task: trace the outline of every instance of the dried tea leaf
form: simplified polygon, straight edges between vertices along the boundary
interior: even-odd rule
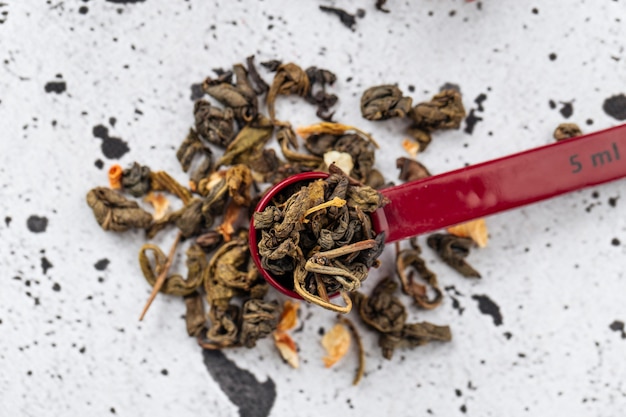
[[[396,166],[400,171],[399,175],[399,179],[403,181],[413,181],[431,176],[430,172],[428,170],[424,165],[417,161],[413,159],[401,157],[396,160]]]
[[[326,85],[333,85],[336,80],[335,74],[327,70],[313,66],[306,69],[306,73],[311,87],[309,93],[305,98],[308,102],[317,106],[316,115],[326,121],[331,121],[334,112],[330,112],[330,108],[335,105],[338,100],[337,96],[333,94],[327,93],[325,89]],[[319,85],[318,89],[314,88]]]
[[[413,298],[416,304],[425,309],[432,309],[440,305],[443,298],[443,292],[439,286],[436,275],[426,267],[426,263],[420,256],[420,249],[407,249],[399,252],[396,259],[396,269],[402,285],[402,291]],[[415,281],[410,274],[407,274],[407,270],[415,270],[420,277],[431,289],[435,294],[433,298],[428,297],[428,289],[426,285],[423,285]]]
[[[447,232],[456,236],[463,237],[469,237],[481,248],[486,247],[488,242],[488,232],[485,219],[481,218],[447,228]]]
[[[211,252],[213,250],[223,242],[223,238],[221,234],[215,230],[211,230],[198,236],[195,242],[198,245],[207,253]]]
[[[176,274],[168,276],[165,280],[159,291],[165,294],[180,296],[185,296],[193,293],[203,284],[203,275],[204,271],[207,267],[207,262],[205,252],[197,245],[193,245],[188,248],[186,254],[187,278],[185,279],[180,275]],[[139,253],[139,264],[145,279],[151,286],[155,286],[157,281],[157,277],[165,267],[167,257],[159,247],[153,244],[144,244]],[[150,252],[154,258],[154,267],[149,256]]]
[[[350,334],[344,325],[337,323],[332,329],[324,334],[321,343],[327,353],[323,360],[325,367],[328,368],[332,366],[342,358],[345,356],[349,348],[351,340]]]
[[[407,316],[406,309],[399,299],[393,295],[397,288],[397,284],[393,279],[386,277],[381,280],[376,286],[369,297],[357,292],[355,296],[356,302],[359,314],[364,323],[382,333],[396,332],[401,331],[405,324]]]
[[[196,132],[192,129],[190,129],[188,134],[184,141],[181,144],[176,154],[176,156],[180,163],[184,172],[188,172],[194,158],[197,156],[203,157],[202,161],[190,176],[191,181],[197,183],[211,173],[213,169],[213,164],[212,153],[210,149],[202,143]]]
[[[228,81],[223,79],[213,80],[208,78],[203,82],[202,87],[205,92],[225,106],[232,109],[236,119],[241,125],[249,122],[256,118],[258,111],[258,103],[256,94],[249,82],[246,69],[240,64],[233,65],[233,72],[236,77],[236,84],[232,85]]]
[[[110,167],[108,174],[109,186],[111,189],[118,190],[122,188],[121,180],[123,169],[119,164],[115,164]]]
[[[89,191],[86,197],[87,203],[92,209],[95,217],[98,223],[104,230],[121,231],[125,231],[131,228],[139,228],[144,229],[149,227],[152,222],[152,215],[146,211],[140,208],[136,202],[128,200],[116,191],[103,187],[97,187]]]
[[[228,190],[228,194],[237,205],[242,206],[249,206],[251,201],[251,188],[253,180],[250,169],[246,165],[238,164],[233,166],[226,171],[225,178],[225,183]]]
[[[212,279],[217,281],[227,287],[246,292],[249,292],[261,279],[259,272],[251,260],[249,250],[247,238],[247,233],[239,235],[230,241],[222,245],[212,257],[208,267],[208,274]],[[207,296],[212,294],[209,294],[211,290],[207,289]]]
[[[456,270],[464,276],[470,278],[481,278],[480,273],[473,268],[463,259],[468,256],[470,248],[473,242],[472,239],[455,236],[451,234],[445,234],[437,233],[427,237],[427,243],[439,256],[443,261]]]
[[[300,303],[290,300],[286,300],[284,303],[283,309],[280,320],[277,327],[277,331],[287,331],[293,329],[297,325],[298,312],[300,305]]]
[[[562,123],[558,125],[553,134],[553,136],[556,141],[560,141],[582,135],[582,131],[578,125],[574,123]]]
[[[275,101],[278,95],[289,95],[293,94],[305,97],[308,93],[310,88],[309,79],[305,71],[293,63],[281,64],[277,69],[273,82],[268,92],[266,100],[269,116],[272,121],[276,121],[275,114]]]
[[[298,149],[298,143],[296,135],[292,128],[289,126],[281,126],[276,133],[276,138],[281,148],[283,154],[288,161],[313,168],[320,166],[322,162],[322,158],[312,155],[299,153],[290,149]]]
[[[396,348],[408,347],[410,348],[424,345],[432,341],[439,341],[446,342],[451,340],[451,334],[449,326],[440,326],[425,322],[406,324],[401,331],[392,333],[385,333],[380,335],[379,340],[379,345],[382,349],[383,357],[389,360],[392,359],[393,353]]]
[[[254,55],[253,55],[246,58],[246,63],[248,72],[253,85],[254,85],[253,89],[258,96],[265,93],[269,90],[269,86],[262,78],[259,74],[255,66],[254,61]]]
[[[274,301],[265,301],[258,299],[249,299],[243,305],[242,321],[239,344],[248,348],[252,348],[256,345],[256,341],[265,337],[276,330],[277,325],[279,321],[280,309],[278,302]]]
[[[209,319],[211,326],[205,336],[211,344],[215,346],[214,349],[220,349],[239,346],[239,328],[238,324],[240,320],[240,311],[239,307],[232,305],[211,305],[209,313]]]
[[[409,115],[413,122],[415,127],[422,129],[428,132],[440,129],[458,129],[465,117],[466,113],[462,101],[461,95],[458,91],[451,89],[442,91],[433,97],[430,101],[417,104],[411,111]]]
[[[203,297],[198,291],[194,291],[194,292],[184,297],[184,299],[186,310],[185,316],[186,328],[189,336],[196,337],[200,335],[206,324],[206,321]]]
[[[197,100],[194,106],[195,127],[199,135],[211,143],[224,148],[228,146],[235,137],[234,122],[234,111],[230,108],[221,109],[212,105],[207,100]]]
[[[275,344],[282,358],[292,367],[297,369],[299,366],[299,358],[298,353],[297,346],[289,334],[282,332],[274,332],[273,337],[274,335]]]
[[[122,189],[135,197],[141,197],[148,193],[151,189],[151,172],[149,167],[140,165],[136,162],[134,162],[131,168],[125,169],[122,171],[121,182]]]
[[[243,127],[227,148],[223,156],[218,161],[216,165],[219,167],[224,165],[245,164],[247,165],[249,160],[254,158],[261,150],[267,141],[271,138],[274,127],[271,121],[260,114],[253,122]]]
[[[412,137],[419,145],[418,151],[422,152],[425,151],[428,146],[432,140],[431,134],[427,131],[421,128],[414,126],[410,126],[412,127],[407,128],[406,133]]]
[[[162,171],[151,172],[150,177],[150,189],[153,191],[166,191],[177,196],[182,200],[183,204],[187,205],[192,199],[191,193],[166,172]]]
[[[381,85],[367,88],[361,98],[361,112],[363,117],[369,120],[385,120],[396,117],[405,117],[411,109],[412,101],[411,97],[404,97],[401,90],[397,86],[391,85]]]
[[[153,217],[156,222],[164,218],[168,211],[170,202],[164,195],[159,193],[149,192],[144,198],[145,202],[152,204],[154,210]]]

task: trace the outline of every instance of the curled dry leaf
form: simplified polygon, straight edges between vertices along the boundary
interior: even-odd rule
[[[149,192],[144,198],[145,202],[152,204],[154,210],[153,217],[155,221],[162,219],[166,214],[168,210],[170,203],[168,199],[162,194],[158,194],[153,192]]]
[[[331,330],[324,335],[321,342],[323,347],[326,349],[327,354],[322,360],[327,368],[332,366],[342,358],[347,352],[349,348],[351,340],[350,334],[344,325],[337,323]]]
[[[397,86],[391,85],[379,85],[367,89],[363,94],[361,98],[361,112],[363,117],[369,120],[384,120],[396,117],[405,117],[411,109],[412,101],[411,97],[404,97],[401,90]]]
[[[303,97],[308,95],[310,87],[309,79],[305,71],[295,64],[290,63],[280,65],[277,69],[275,76],[271,86],[267,94],[267,106],[269,115],[271,120],[275,121],[275,101],[278,95],[287,95],[294,94]]]
[[[144,229],[150,226],[152,222],[152,215],[139,207],[137,203],[127,199],[117,192],[108,188],[102,187],[97,187],[89,191],[86,198],[88,204],[92,209],[95,217],[98,223],[104,230],[121,231],[125,231],[131,228],[140,228]]]
[[[111,189],[118,190],[122,188],[121,180],[122,176],[123,168],[118,164],[114,164],[109,168],[108,175],[109,185]]]
[[[558,125],[553,134],[554,139],[557,141],[563,140],[571,138],[582,135],[582,131],[578,125],[574,123],[562,123]]]
[[[481,248],[487,247],[488,237],[488,232],[485,219],[481,218],[447,228],[447,232],[460,237],[469,237]]]
[[[294,368],[299,368],[299,358],[296,345],[290,335],[284,332],[274,332],[274,336],[275,344],[278,350],[282,357],[288,364]]]
[[[142,166],[135,161],[132,166],[122,171],[121,182],[122,189],[135,197],[140,197],[148,193],[151,189],[151,172],[150,168],[146,166]]]
[[[431,175],[427,168],[422,164],[416,160],[409,158],[401,157],[396,160],[396,165],[399,170],[400,168],[399,179],[403,181],[412,181],[429,177]]]

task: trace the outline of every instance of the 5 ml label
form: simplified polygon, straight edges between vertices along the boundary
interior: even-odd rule
[[[611,148],[599,151],[586,156],[586,155],[573,154],[569,158],[570,164],[573,168],[571,172],[576,173],[581,172],[585,167],[599,168],[607,164],[620,160],[620,153],[617,144],[613,141]]]

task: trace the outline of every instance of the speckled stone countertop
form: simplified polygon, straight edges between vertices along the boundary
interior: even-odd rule
[[[136,261],[143,233],[104,233],[84,201],[88,189],[107,184],[107,167],[137,161],[187,180],[173,154],[193,122],[192,110],[198,84],[216,68],[227,68],[253,54],[258,62],[273,59],[329,69],[337,74],[335,120],[362,127],[383,144],[375,165],[396,182],[395,158],[406,154],[402,146],[403,121],[369,122],[360,116],[359,101],[363,90],[375,84],[395,83],[416,102],[427,100],[447,83],[460,87],[468,116],[460,130],[439,133],[419,159],[435,174],[553,142],[552,133],[560,122],[575,122],[587,133],[626,121],[626,5],[624,0],[482,1],[441,0],[387,1],[388,14],[375,9],[375,1],[205,1],[107,0],[34,1],[0,0],[0,416],[309,416],[328,415],[347,416],[470,415],[479,416],[570,415],[619,416],[626,407],[626,307],[626,180],[595,187],[487,218],[490,237],[488,248],[473,250],[468,261],[483,274],[480,280],[466,280],[440,261],[419,237],[425,258],[446,291],[442,306],[429,312],[410,308],[410,319],[450,325],[454,340],[396,352],[392,360],[383,360],[375,335],[358,323],[366,352],[366,375],[358,386],[350,385],[358,362],[354,348],[334,368],[324,369],[319,335],[334,326],[335,315],[316,306],[302,305],[299,330],[292,334],[300,349],[301,368],[294,370],[281,361],[270,338],[251,350],[203,351],[186,333],[181,299],[159,295],[142,323],[136,319],[150,291]],[[296,126],[316,122],[315,110],[300,99],[280,98],[277,111]],[[351,30],[336,16],[319,10],[320,5],[339,7],[358,17]],[[393,250],[383,253],[383,266],[365,283],[366,289],[393,269]],[[171,234],[156,241],[168,248]]]

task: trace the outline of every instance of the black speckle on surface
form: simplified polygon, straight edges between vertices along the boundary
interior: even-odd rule
[[[626,120],[626,95],[620,94],[608,98],[604,101],[603,105],[603,109],[606,114],[616,119],[621,121]]]
[[[201,99],[204,95],[204,90],[202,89],[202,85],[201,83],[191,84],[191,93],[190,98],[193,102],[194,101]]]
[[[107,2],[118,4],[127,4],[140,3],[146,1],[144,0],[104,0]]]
[[[354,30],[354,26],[356,25],[356,16],[349,13],[342,9],[320,5],[319,9],[325,12],[334,14],[338,16],[342,24],[352,30]]]
[[[415,92],[415,86],[413,85],[409,85],[408,87],[408,91],[411,92]]]
[[[30,231],[34,233],[41,233],[45,232],[48,224],[48,219],[43,216],[31,215],[27,220],[27,226]]]
[[[609,206],[615,208],[617,204],[617,199],[618,201],[619,197],[610,197],[608,200],[608,202]]]
[[[102,169],[104,167],[104,163],[101,159],[97,159],[94,163],[94,164],[98,169]]]
[[[47,83],[46,83],[44,87],[45,92],[48,93],[53,93],[60,94],[66,91],[66,82],[64,81],[51,81]]]
[[[506,339],[509,340],[513,337],[512,333],[510,332],[504,332],[503,334]]]
[[[6,216],[4,220],[5,220],[5,223],[8,228],[12,220],[12,218],[8,216]]]
[[[549,58],[551,61],[555,61],[557,58],[557,54],[555,53],[551,53],[549,54]]]
[[[573,112],[573,103],[571,102],[561,102],[562,106],[560,110],[559,111],[564,118],[568,118],[572,116]]]
[[[52,290],[56,292],[58,292],[62,289],[61,288],[60,284],[56,283],[54,283],[52,287]]]
[[[81,6],[78,10],[79,13],[85,15],[83,14],[87,14],[89,10],[87,6]]]
[[[473,295],[472,298],[478,302],[478,306],[481,313],[487,315],[491,316],[495,325],[498,326],[503,323],[503,319],[498,305],[486,295]]]
[[[549,100],[549,105],[550,109],[555,109],[556,107],[556,102],[553,100]]]
[[[167,376],[168,374],[168,370],[166,369],[162,369],[161,372],[162,375]]]
[[[619,239],[618,238],[614,238],[611,240],[611,244],[614,246],[619,246],[621,243]]]
[[[239,417],[268,417],[276,397],[276,389],[274,381],[269,377],[265,382],[261,383],[257,380],[253,374],[246,370],[241,369],[233,362],[229,359],[220,350],[208,350],[204,349],[203,354],[204,364],[212,377],[220,386],[223,392],[227,395],[231,402],[239,408]]]
[[[104,271],[108,266],[110,262],[107,258],[105,258],[98,260],[94,265],[95,269],[99,271]]]
[[[461,89],[459,85],[454,83],[446,82],[441,86],[439,90],[440,92],[446,90],[454,90],[460,93],[461,93]]]
[[[483,102],[487,99],[487,95],[483,93],[481,93],[476,97],[474,101],[477,105],[478,106],[477,110],[481,112],[483,112],[484,111]]]
[[[469,115],[468,115],[465,120],[466,124],[465,130],[464,128],[465,133],[472,134],[477,123],[483,120],[482,118],[475,115],[475,110],[471,108]]]
[[[539,10],[537,8],[533,8],[532,11],[533,14],[539,14]]]
[[[130,150],[127,143],[119,138],[109,136],[108,132],[108,128],[102,125],[98,125],[93,128],[93,136],[103,140],[101,147],[104,156],[110,159],[119,159]]]
[[[46,257],[42,257],[41,260],[41,265],[43,272],[44,276],[47,273],[48,269],[49,269],[53,267],[53,265]]]
[[[620,320],[615,320],[608,326],[611,330],[616,332],[620,332],[623,339],[626,338],[626,333],[624,330],[624,322]]]

